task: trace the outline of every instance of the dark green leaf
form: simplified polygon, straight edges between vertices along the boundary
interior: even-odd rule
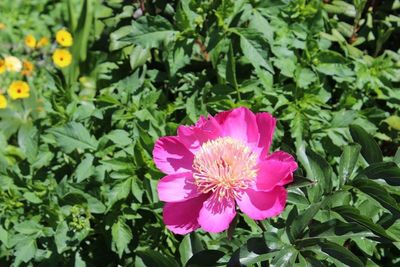
[[[376,142],[364,129],[357,125],[350,125],[350,132],[353,139],[353,140],[361,145],[361,153],[367,162],[371,164],[374,163],[382,162],[383,158],[382,153],[377,143]]]
[[[361,147],[360,145],[356,144],[351,144],[349,145],[344,147],[343,152],[340,159],[339,166],[339,182],[340,186],[344,185],[346,182],[350,177],[353,172],[353,171],[358,159]]]

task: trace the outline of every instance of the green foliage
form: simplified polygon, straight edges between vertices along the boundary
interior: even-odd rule
[[[399,1],[240,0],[198,1],[112,1],[72,0],[58,1],[36,0],[32,1],[1,1],[1,21],[7,27],[0,31],[0,55],[26,55],[22,39],[28,33],[53,35],[60,27],[69,27],[74,38],[73,63],[67,70],[58,71],[39,64],[38,73],[27,79],[32,87],[30,98],[14,102],[0,112],[0,265],[27,266],[225,266],[391,266],[399,263],[400,165],[399,135],[400,85],[399,26]],[[288,199],[285,211],[277,217],[256,222],[241,214],[227,234],[209,234],[200,230],[185,236],[175,236],[165,228],[162,219],[162,204],[157,197],[156,186],[162,175],[151,160],[154,141],[161,136],[174,135],[179,124],[194,124],[201,115],[212,114],[239,106],[247,106],[255,112],[266,111],[279,118],[272,148],[289,151],[300,164],[293,183],[288,186]],[[0,74],[0,93],[16,77]]]

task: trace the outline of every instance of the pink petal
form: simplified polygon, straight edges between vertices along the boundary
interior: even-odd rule
[[[248,109],[249,108],[241,107],[228,111],[222,112],[216,115],[215,119],[221,124],[223,136],[229,136],[241,140],[246,143],[252,146],[256,146],[258,144],[259,136],[258,128],[257,124],[256,117],[253,112]]]
[[[272,142],[274,132],[276,124],[276,120],[272,115],[268,113],[262,112],[263,113],[258,113],[257,112],[256,117],[258,128],[260,139],[259,137],[258,147],[261,148],[262,152],[261,153],[260,158],[263,159],[267,156]]]
[[[297,164],[294,159],[291,155],[287,153],[282,151],[278,151],[269,156],[266,160],[259,162],[258,169],[258,175],[256,179],[256,186],[257,190],[261,190],[268,191],[273,189],[277,185],[284,185],[292,180],[292,174],[297,168]]]
[[[194,155],[179,141],[178,137],[172,136],[168,137],[162,137],[156,141],[153,151],[153,158],[156,165],[158,169],[167,174],[171,174],[178,173],[187,172],[192,170],[192,166]]]
[[[195,126],[184,126],[182,125],[178,127],[178,136],[180,141],[194,154],[201,146],[205,142],[218,138],[221,134],[221,128],[217,121],[211,116],[207,119],[201,117]]]
[[[234,200],[226,200],[224,199],[220,201],[214,196],[209,197],[204,203],[199,215],[198,221],[202,229],[206,231],[214,233],[221,232],[227,229],[232,221],[236,214],[235,208],[235,204]]]
[[[161,201],[170,202],[180,202],[192,198],[199,196],[200,192],[197,191],[197,187],[194,183],[193,173],[187,172],[189,173],[185,173],[173,174],[166,176],[159,181],[157,187],[159,197]]]
[[[182,235],[193,231],[200,227],[198,221],[199,212],[202,207],[204,202],[208,196],[204,194],[194,198],[182,202],[166,203],[163,210],[163,218],[167,228],[176,234],[180,234]]]
[[[277,186],[272,190],[267,192],[261,191],[256,191],[250,188],[246,189],[240,196],[236,201],[240,209],[251,218],[255,220],[261,220],[278,215],[282,212],[285,206],[287,195],[285,188],[281,186]]]

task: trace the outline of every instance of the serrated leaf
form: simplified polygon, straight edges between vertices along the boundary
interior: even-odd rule
[[[63,126],[52,129],[48,132],[53,133],[56,138],[60,146],[64,149],[66,153],[71,153],[74,149],[87,150],[85,149],[91,150],[95,150],[97,147],[97,140],[91,136],[88,130],[80,123],[75,122],[71,122]]]
[[[16,245],[15,250],[14,257],[15,255],[15,265],[17,266],[22,262],[28,263],[35,256],[37,249],[37,244],[35,239],[31,238],[25,238],[27,239],[23,240]]]
[[[122,218],[119,218],[117,222],[113,224],[111,231],[112,233],[112,239],[113,251],[117,252],[120,258],[121,258],[124,251],[128,246],[130,242],[133,237],[131,230],[129,227]]]

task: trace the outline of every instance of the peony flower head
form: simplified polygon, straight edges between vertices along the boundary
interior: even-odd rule
[[[33,63],[27,60],[24,60],[23,63],[23,67],[22,72],[21,70],[22,75],[27,76],[31,76],[34,69],[34,67]]]
[[[14,100],[19,99],[28,98],[30,94],[29,95],[30,90],[29,85],[24,81],[15,81],[13,82],[12,82],[7,91],[8,94],[10,98]]]
[[[70,65],[72,61],[72,56],[70,52],[68,50],[64,49],[56,49],[54,52],[52,57],[53,59],[54,64],[59,67],[62,68],[66,67]]]
[[[0,109],[5,109],[7,106],[7,100],[5,96],[1,94],[0,95]]]
[[[39,48],[41,48],[47,46],[49,43],[49,39],[46,37],[42,37],[37,43],[36,47]]]
[[[178,234],[186,234],[200,227],[204,230],[210,232],[220,232],[227,229],[236,214],[236,206],[251,218],[257,220],[261,220],[278,215],[282,212],[285,206],[287,195],[284,185],[293,181],[293,173],[297,168],[297,164],[291,155],[282,151],[269,153],[276,121],[270,114],[264,112],[255,114],[247,108],[241,107],[206,118],[202,117],[194,126],[179,126],[177,136],[161,137],[154,146],[153,157],[156,166],[167,175],[159,181],[157,188],[160,200],[167,202],[164,207],[163,214],[164,221],[168,229]]]
[[[32,35],[30,34],[26,36],[25,39],[25,45],[30,48],[33,49],[36,47],[36,42],[37,44],[36,38]]]
[[[67,30],[63,29],[57,31],[56,36],[56,40],[61,46],[68,47],[72,46],[73,42],[73,40],[72,36]]]
[[[6,70],[12,72],[17,72],[21,71],[22,67],[22,63],[17,57],[11,56],[6,56],[4,59]]]
[[[0,60],[0,74],[4,73],[6,70],[5,60],[1,59]]]

